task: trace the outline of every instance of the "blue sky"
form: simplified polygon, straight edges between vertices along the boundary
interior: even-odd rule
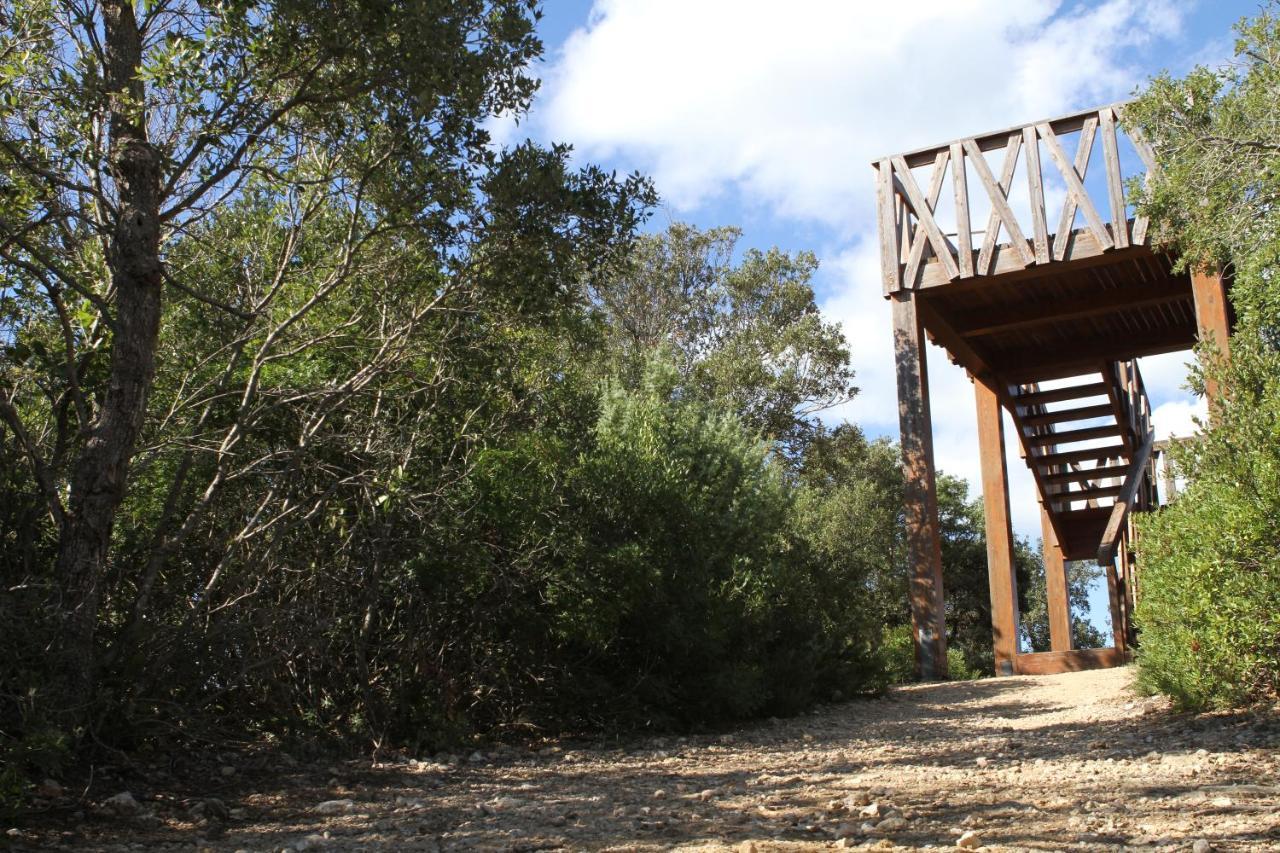
[[[888,307],[880,296],[872,158],[1124,99],[1160,70],[1183,73],[1197,63],[1216,65],[1231,57],[1232,23],[1258,10],[1257,2],[1159,0],[1074,3],[1055,0],[920,0],[889,3],[837,0],[547,0],[540,29],[547,53],[538,70],[545,83],[531,114],[518,125],[497,123],[497,138],[510,142],[525,136],[574,144],[578,158],[620,171],[651,174],[664,201],[651,227],[677,220],[704,226],[737,225],[744,230],[742,246],[814,250],[822,264],[813,284],[826,317],[844,325],[862,392],[852,404],[827,414],[830,421],[857,421],[869,435],[897,437]],[[937,466],[969,480],[979,494],[973,391],[965,375],[931,347],[930,362]],[[1143,369],[1161,433],[1186,434],[1202,404],[1182,388],[1188,354],[1146,360]],[[1016,531],[1033,541],[1040,535],[1031,475],[1010,447],[1011,505]]]

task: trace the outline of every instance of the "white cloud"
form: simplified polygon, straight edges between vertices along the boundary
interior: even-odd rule
[[[890,3],[802,0],[783,5],[763,0],[597,0],[587,25],[571,36],[555,59],[533,118],[547,137],[571,141],[587,158],[649,173],[677,217],[731,199],[738,210],[767,211],[774,227],[814,228],[829,235],[817,284],[827,316],[844,324],[862,394],[832,416],[858,422],[872,434],[897,435],[897,406],[888,304],[881,298],[871,161],[881,156],[1126,97],[1147,72],[1134,66],[1136,48],[1177,33],[1185,10],[1178,0],[1112,0],[1087,6],[1054,0],[922,0]],[[930,376],[937,467],[969,479],[979,495],[973,390],[965,374],[931,346]],[[1040,527],[1031,478],[1010,439],[1011,507],[1019,534],[1038,539]],[[1158,402],[1184,397],[1175,387],[1152,388]],[[1168,383],[1175,370],[1165,362],[1154,367],[1157,383]],[[1063,191],[1049,178],[1050,210]]]
[[[1132,48],[1167,32],[1180,18],[1170,3],[1115,0],[1088,9],[1054,0],[939,0],[876,4],[843,0],[798,0],[785,6],[761,0],[598,0],[589,25],[570,36],[549,75],[539,115],[552,136],[571,140],[592,157],[622,157],[653,175],[665,196],[678,207],[692,207],[733,187],[772,205],[781,215],[820,220],[838,228],[856,228],[870,220],[872,158],[1124,96],[1142,76],[1128,64]]]

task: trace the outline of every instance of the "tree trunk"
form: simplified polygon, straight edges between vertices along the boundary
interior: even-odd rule
[[[96,421],[88,428],[84,445],[72,470],[67,513],[60,537],[56,571],[63,595],[63,627],[56,672],[59,709],[68,713],[73,724],[82,724],[93,697],[95,639],[101,596],[100,582],[107,564],[114,521],[126,490],[131,458],[144,421],[146,399],[153,379],[161,308],[162,278],[159,254],[161,166],[157,151],[146,140],[145,88],[138,76],[142,61],[142,40],[131,0],[105,0],[102,4],[106,53],[105,81],[109,99],[109,170],[117,187],[118,207],[107,260],[115,301],[109,384]]]

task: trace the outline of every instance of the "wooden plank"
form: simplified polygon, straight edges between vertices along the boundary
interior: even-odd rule
[[[1114,559],[1105,565],[1105,571],[1107,582],[1113,642],[1116,649],[1123,649],[1125,644],[1125,638],[1123,625],[1124,621],[1120,603],[1121,597],[1120,585],[1115,566]]]
[[[1012,306],[957,318],[955,325],[965,337],[987,336],[1031,329],[1128,310],[1140,310],[1161,305],[1189,301],[1191,296],[1175,278],[1082,294],[1063,299]],[[970,325],[965,321],[978,322],[983,325]]]
[[[936,231],[941,231],[937,227],[934,215],[941,192],[950,151],[939,152],[937,163],[935,162],[928,194],[923,200],[926,209],[919,216],[928,216]],[[911,242],[904,279],[907,288],[913,288],[917,278],[920,265],[924,255],[924,251],[929,242],[927,238],[929,231],[925,228],[918,228]],[[950,245],[943,235],[943,239],[948,245],[948,254],[950,251]]]
[[[1088,481],[1123,477],[1127,471],[1127,466],[1116,465],[1114,466],[1099,466],[1091,468],[1072,470],[1046,475],[1044,479],[1046,483],[1053,485],[1064,483]]]
[[[1107,249],[1101,246],[1086,227],[1071,233],[1061,264],[1053,264],[1047,269],[1053,273],[1061,275],[1095,266],[1100,266],[1131,258],[1136,260],[1156,254],[1148,246],[1134,245],[1124,250]],[[990,250],[986,260],[980,254],[976,272],[978,276],[1001,276],[1002,283],[1044,275],[1046,268],[1028,264],[1014,246],[1002,243]],[[923,289],[952,284],[939,264],[931,261],[925,264],[917,287]],[[999,225],[998,217],[993,214],[994,222],[990,223],[988,235]],[[1118,256],[1121,251],[1125,257]]]
[[[1152,149],[1140,132],[1136,127],[1125,127],[1126,134],[1147,170],[1144,179],[1144,184],[1149,185],[1151,177],[1158,169],[1158,164]],[[1142,245],[1147,242],[1149,225],[1149,219],[1144,216],[1139,216],[1133,221],[1132,234],[1132,243]],[[1123,121],[1123,109],[1117,105],[1117,112]]]
[[[1111,217],[1112,235],[1117,248],[1123,248],[1129,245],[1128,218],[1124,196],[1123,178],[1121,172],[1116,134],[1116,123],[1113,111],[1109,106],[1100,110],[1102,137]]]
[[[957,142],[950,145],[950,149],[957,228],[957,243],[960,274],[962,278],[969,278],[975,275],[972,241],[972,233],[967,182],[967,172],[962,144]]]
[[[1068,651],[1073,647],[1067,577],[1065,560],[1049,515],[1042,505],[1041,510],[1043,563],[1046,575],[1046,591],[1051,651]]]
[[[893,187],[892,165],[886,157],[877,164],[877,201],[879,217],[879,228],[883,290],[887,296],[901,290],[902,284],[898,244],[898,226],[895,214],[895,193]]]
[[[1137,452],[1133,457],[1127,470],[1124,484],[1111,511],[1098,551],[1097,559],[1100,566],[1113,565],[1115,553],[1119,538],[1123,530],[1127,514],[1134,501],[1152,451],[1154,435],[1148,434]]]
[[[1083,184],[1065,154],[1051,128],[1046,124],[1042,124],[1036,127],[1051,157],[1065,181],[1068,193],[1073,195],[1080,211],[1084,214],[1087,225],[1100,245],[1107,250],[1115,247],[1105,223],[1094,206]]]
[[[1121,431],[1120,424],[1110,424],[1105,426],[1093,427],[1072,430],[1058,431],[1041,435],[1030,436],[1026,439],[1031,445],[1064,444],[1080,441],[1092,440],[1119,435]]]
[[[1104,395],[1107,391],[1107,385],[1101,382],[1095,382],[1086,384],[1069,386],[1017,395],[1016,399],[1019,406],[1033,406]]]
[[[921,192],[911,172],[900,158],[894,158],[893,163],[896,175],[917,217],[917,226],[923,229],[936,258],[940,261],[951,279],[959,278],[959,271],[955,260],[952,256],[952,247],[936,222],[932,209]],[[941,160],[949,155],[949,150],[938,155]]]
[[[1023,143],[1026,150],[1027,179],[1033,228],[1033,241],[1036,263],[1047,264],[1051,260],[1048,228],[1046,219],[1042,172],[1036,128],[1026,126],[1023,130]]]
[[[1010,188],[1023,136],[1019,133],[1010,135],[1001,181],[996,182],[985,159],[971,139],[963,143],[965,151],[992,203],[992,210],[978,263],[977,274],[984,275],[988,273],[997,238],[999,225],[1003,224],[1008,234],[1013,251],[1021,258],[1023,268],[1034,263],[1034,256],[1027,246],[1027,242],[1013,212],[1007,202],[1007,193]]]
[[[1064,116],[1021,124],[999,130],[988,132],[978,137],[968,137],[983,151],[989,151],[1003,147],[1002,143],[1011,133],[1020,132],[1022,128],[1028,125],[1049,124],[1057,134],[1068,134],[1080,129],[1082,125],[1090,119],[1096,120],[1098,109],[1090,109]],[[901,155],[912,168],[931,162],[939,148],[946,147],[954,143],[947,143],[912,150]],[[1113,105],[1118,109],[1124,106],[1122,102]],[[964,142],[963,138],[955,142]]]
[[[1059,452],[1032,457],[1032,461],[1047,467],[1062,465],[1091,460],[1102,460],[1123,458],[1128,454],[1122,445],[1110,445],[1102,447]]]
[[[1091,501],[1103,498],[1119,496],[1123,489],[1123,485],[1114,485],[1110,486],[1086,487],[1078,490],[1070,491],[1053,492],[1048,496],[1054,501],[1060,503],[1066,501],[1074,502],[1083,501]]]
[[[1109,362],[1103,365],[1103,376],[1109,379],[1108,386],[1108,395],[1114,414],[1116,422],[1125,426],[1121,434],[1121,439],[1128,455],[1135,451],[1135,437],[1132,429],[1128,428],[1129,422],[1129,413],[1127,407],[1127,395],[1122,386],[1122,376],[1118,362]]]
[[[1018,619],[1013,536],[1010,514],[1002,411],[995,387],[982,379],[977,377],[974,382],[976,399],[983,492],[989,581],[996,675],[1013,674],[1013,662],[1018,652]]]
[[[1183,350],[1190,345],[1180,329],[1157,329],[1147,332],[1077,344],[1058,351],[1052,348],[1028,347],[1004,351],[993,357],[993,367],[998,370],[1008,364],[1002,375],[1011,382],[1046,381],[1057,376],[1073,376],[1085,371],[1100,361],[1114,361]]]
[[[1063,209],[1059,224],[1053,236],[1053,252],[1054,260],[1063,261],[1073,228],[1077,206],[1072,196],[1068,194],[1064,201]],[[1094,137],[1098,119],[1094,116],[1084,122],[1080,132],[1074,163],[1074,167],[1082,182],[1086,176],[1092,150]]]
[[[918,674],[925,680],[943,679],[947,676],[942,567],[927,371],[923,332],[912,293],[898,293],[892,300],[899,415],[904,481],[906,548],[910,569],[909,591]]]
[[[1109,403],[1070,409],[1066,409],[1032,415],[1021,416],[1022,423],[1029,426],[1035,426],[1081,420],[1086,420],[1113,416],[1113,410]]]
[[[1122,666],[1127,662],[1127,656],[1123,651],[1115,648],[1085,649],[1019,654],[1015,662],[1015,671],[1020,675],[1049,675]]]

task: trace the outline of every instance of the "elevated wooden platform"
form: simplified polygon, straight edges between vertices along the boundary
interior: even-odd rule
[[[903,459],[908,483],[908,546],[914,566],[911,593],[919,669],[926,679],[945,675],[945,637],[927,372],[922,348],[925,337],[940,345],[975,380],[997,672],[1064,671],[1121,662],[1131,641],[1130,513],[1152,510],[1158,502],[1149,405],[1135,358],[1191,348],[1198,338],[1212,334],[1225,349],[1232,316],[1220,275],[1174,273],[1175,259],[1150,243],[1147,221],[1132,214],[1125,183],[1156,168],[1155,155],[1143,141],[1122,131],[1123,105],[1114,105],[880,159],[876,163],[884,292],[893,305]],[[1002,410],[1011,416],[1021,451],[1036,481],[1042,513],[1053,651],[1046,656],[1020,654]],[[1111,651],[1073,651],[1064,561],[1094,559],[1107,567],[1115,645]]]

